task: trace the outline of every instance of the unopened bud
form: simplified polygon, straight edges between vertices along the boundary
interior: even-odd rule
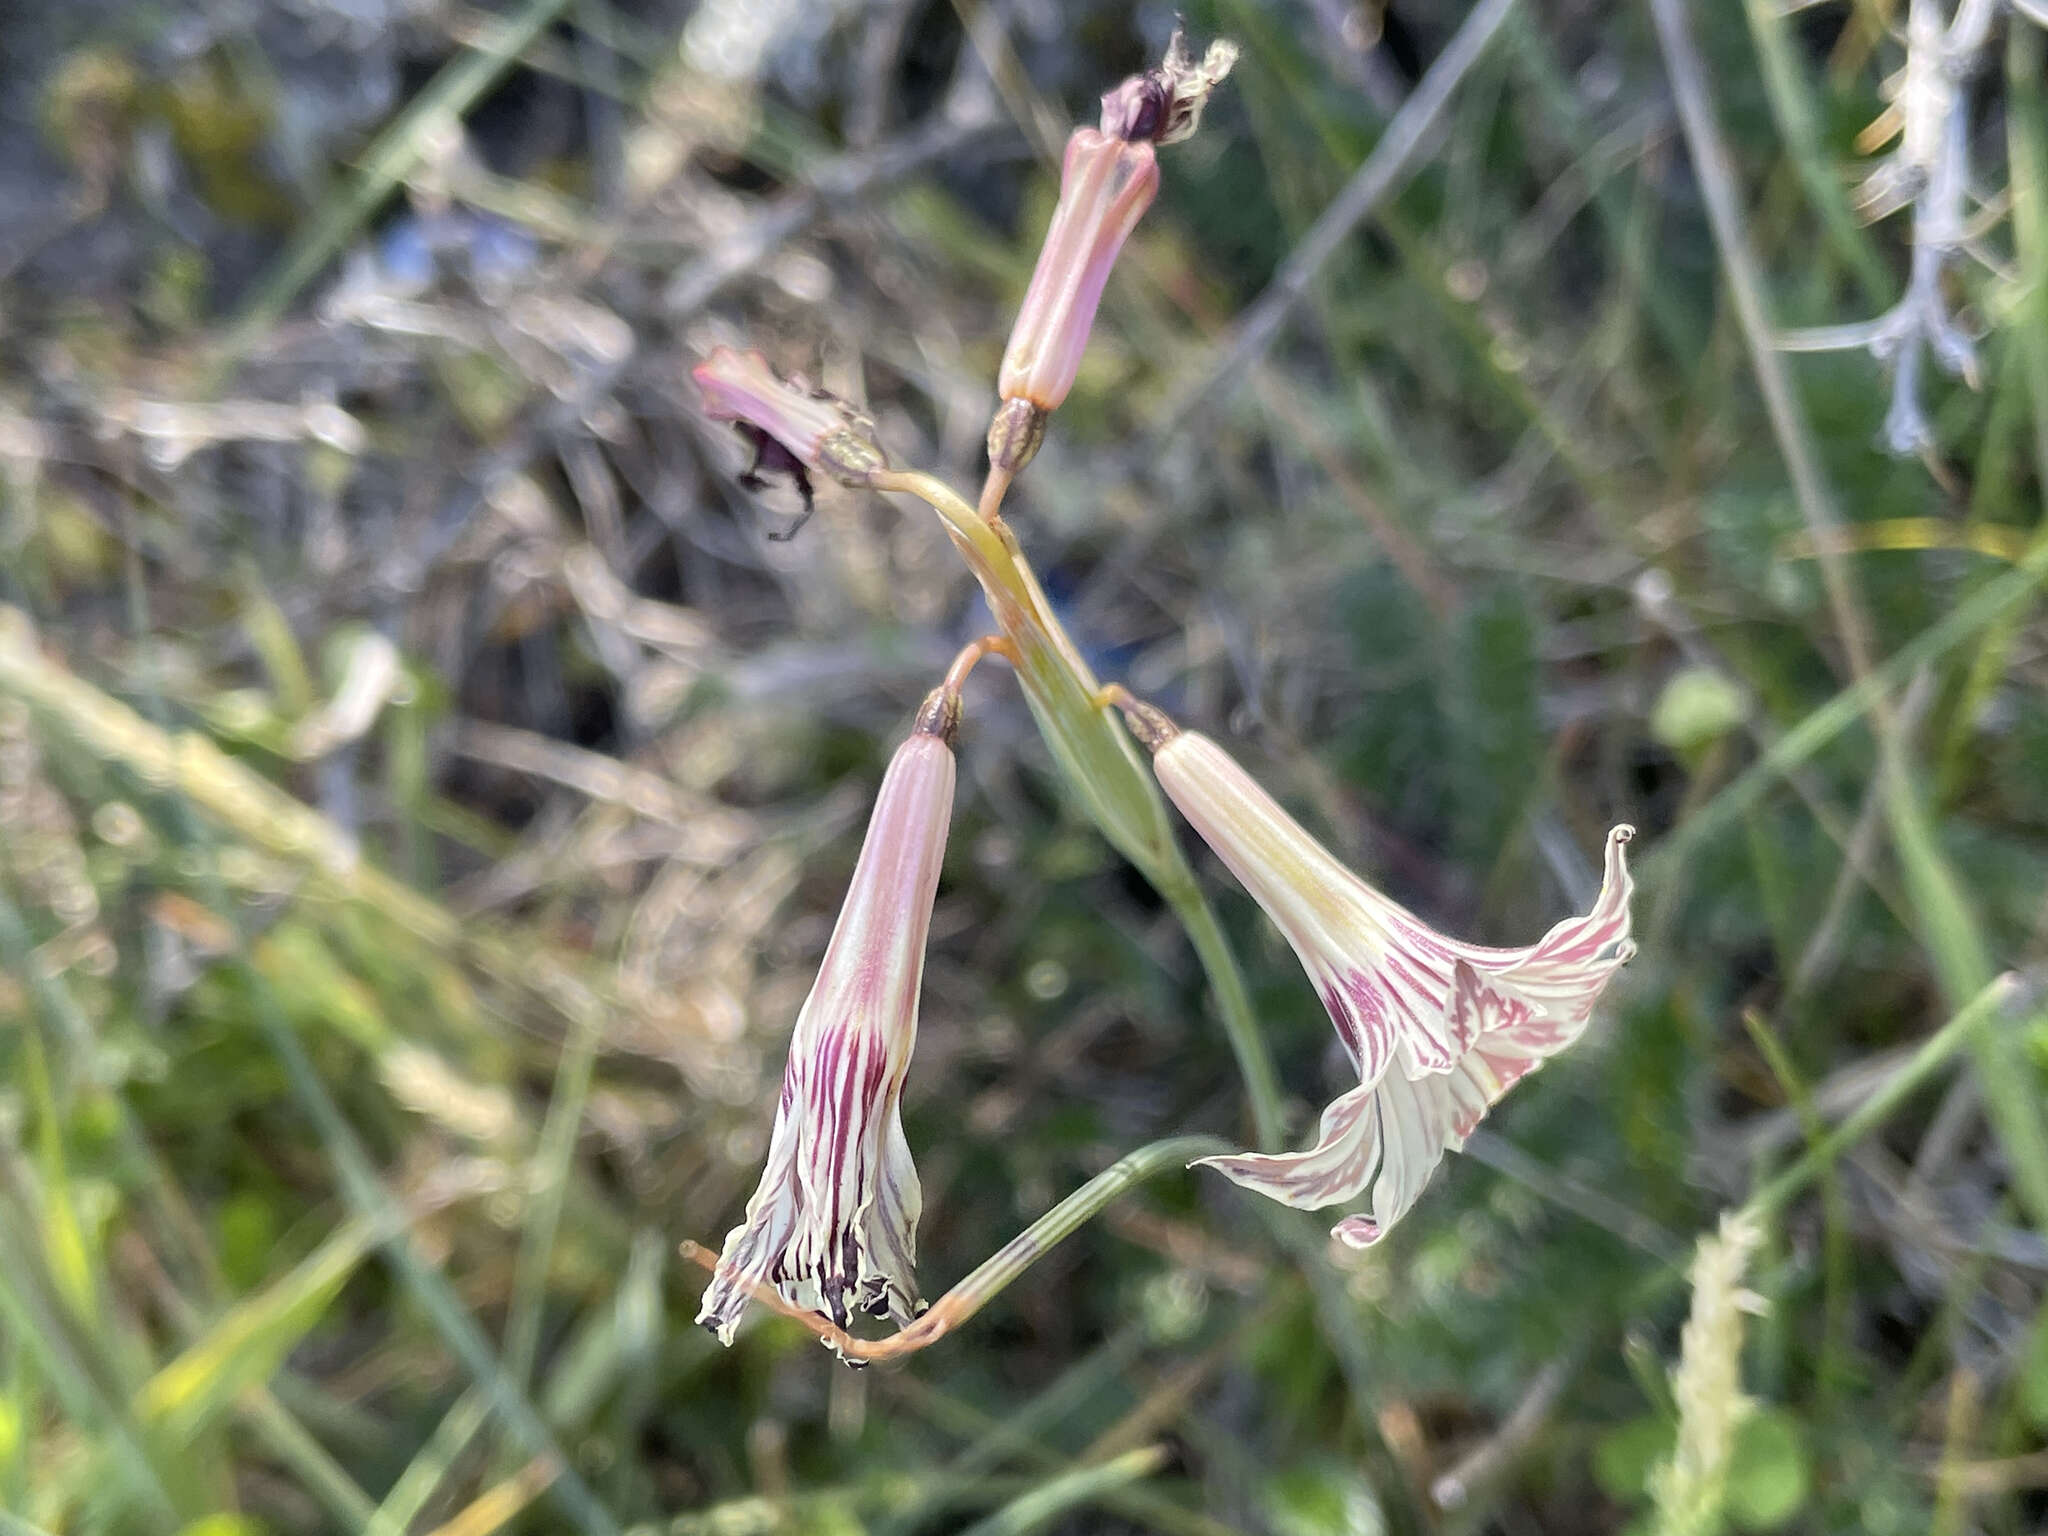
[[[1218,41],[1197,64],[1189,56],[1177,30],[1159,67],[1130,78],[1103,97],[1100,128],[1078,128],[1070,135],[1063,163],[1059,201],[1002,360],[998,383],[1002,405],[989,431],[991,469],[1011,475],[1031,459],[1043,437],[1046,416],[1060,405],[1073,385],[1108,275],[1130,233],[1156,196],[1160,178],[1154,146],[1176,142],[1195,131],[1204,103],[1237,59],[1236,45]]]
[[[1159,176],[1153,145],[1082,127],[1071,134],[1064,161],[1060,197],[1002,362],[998,391],[1004,401],[1023,400],[1047,413],[1059,407],[1074,382],[1108,275],[1124,243],[1156,195]]]

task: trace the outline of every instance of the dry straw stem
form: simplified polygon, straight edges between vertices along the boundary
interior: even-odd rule
[[[490,973],[519,984],[573,1022],[599,1014],[599,1000],[585,983],[533,951],[500,941],[364,861],[355,840],[325,818],[223,751],[198,732],[167,733],[78,677],[41,651],[28,617],[20,610],[0,603],[0,694],[16,697],[100,759],[119,765],[151,788],[181,796],[235,836],[306,873],[317,889],[380,914],[387,922],[444,953],[467,954]]]
[[[580,982],[544,962],[466,931],[445,910],[363,863],[351,838],[195,733],[170,736],[41,655],[24,614],[0,604],[0,694],[15,696],[107,762],[117,763],[154,789],[180,796],[241,838],[300,867],[334,894],[377,910],[387,919],[437,946],[471,952],[482,965],[525,981],[586,1032],[594,1031],[600,1016],[595,999]],[[422,1258],[400,1224],[390,1223],[390,1204],[364,1150],[314,1070],[260,973],[245,964],[259,1018],[301,1101],[317,1125],[352,1206],[365,1219],[380,1223],[380,1241],[448,1344],[480,1384],[526,1453],[561,1461],[549,1430],[496,1358],[447,1281]],[[606,1536],[618,1527],[577,1475],[565,1467],[555,1488],[564,1511],[586,1536]],[[224,899],[211,902],[223,916],[231,911]]]

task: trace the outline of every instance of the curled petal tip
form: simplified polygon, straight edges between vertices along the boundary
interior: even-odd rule
[[[1332,1228],[1331,1237],[1354,1249],[1363,1250],[1376,1244],[1384,1234],[1381,1226],[1368,1216],[1352,1216],[1342,1220]]]

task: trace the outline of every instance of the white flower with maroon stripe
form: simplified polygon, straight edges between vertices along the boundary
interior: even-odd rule
[[[950,819],[956,771],[950,744],[958,721],[958,695],[941,689],[927,699],[914,734],[897,750],[885,775],[847,896],[813,989],[797,1017],[764,1172],[741,1225],[730,1232],[697,1318],[728,1344],[753,1290],[770,1286],[795,1307],[826,1314],[843,1328],[856,1308],[906,1323],[924,1309],[914,1277],[915,1231],[922,1203],[919,1182],[900,1123],[900,1097],[915,1040],[921,976],[931,915]]]
[[[1413,1205],[1446,1149],[1460,1149],[1480,1119],[1518,1080],[1579,1038],[1611,976],[1634,954],[1629,909],[1632,885],[1622,850],[1634,831],[1623,825],[1608,833],[1602,889],[1590,914],[1561,922],[1533,946],[1497,950],[1444,937],[1344,867],[1211,739],[1178,729],[1150,705],[1121,701],[1135,732],[1152,751],[1156,776],[1169,797],[1280,928],[1319,989],[1361,1084],[1326,1107],[1315,1145],[1296,1155],[1239,1154],[1202,1160],[1244,1186],[1291,1206],[1314,1209],[1354,1199],[1371,1187],[1370,1211],[1342,1220],[1333,1234],[1356,1247],[1373,1243]]]

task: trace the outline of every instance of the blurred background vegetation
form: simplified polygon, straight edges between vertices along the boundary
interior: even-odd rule
[[[1008,514],[1093,662],[1225,740],[1359,868],[1445,929],[1519,943],[1587,900],[1605,827],[1639,825],[1641,947],[1587,1041],[1513,1095],[1381,1248],[1343,1255],[1215,1177],[1170,1174],[1120,1202],[957,1335],[900,1366],[848,1371],[790,1322],[759,1318],[728,1353],[691,1324],[701,1283],[675,1245],[720,1239],[755,1183],[789,1027],[822,949],[885,755],[952,650],[987,623],[930,514],[826,485],[816,521],[785,543],[794,497],[740,492],[741,445],[694,417],[687,368],[717,342],[743,342],[871,407],[893,456],[973,486],[997,360],[1051,205],[1065,127],[1164,44],[1170,10],[1045,0],[229,0],[0,6],[0,1530],[39,1532],[1168,1532],[2024,1531],[2048,1518],[2048,1141],[2041,1132],[2048,1023],[2010,1006],[1957,1057],[1901,1078],[1908,1056],[2000,971],[2048,954],[2048,244],[2043,33],[2000,17],[1948,119],[1971,164],[1963,230],[1863,193],[1907,0],[1677,4],[1496,0],[1439,109],[1418,88],[1469,13],[1444,0],[1190,0],[1189,28],[1247,49],[1112,281],[1084,374]],[[1191,1128],[1248,1136],[1244,1098],[1184,936],[1064,799],[1012,685],[994,666],[976,678],[905,1120],[923,1175],[928,1296],[1125,1150]],[[1755,1255],[1731,1477],[1692,1525],[1652,1498],[1689,1394],[1671,1382],[1698,1235],[1888,1084],[1878,1123],[1771,1213]],[[1326,1017],[1280,942],[1209,864],[1303,1135],[1344,1072]],[[1908,291],[1915,231],[1972,358],[1964,379],[1859,351],[1784,355],[1763,329],[1866,322]],[[1318,246],[1309,233],[1408,105],[1411,164]],[[1291,261],[1310,278],[1281,325],[1229,357],[1239,320]],[[1898,366],[1926,429],[1901,458],[1883,440]]]

